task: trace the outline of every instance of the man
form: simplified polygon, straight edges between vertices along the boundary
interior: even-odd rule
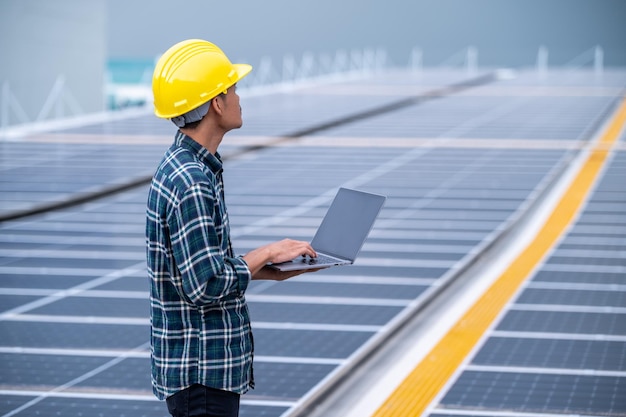
[[[189,40],[174,45],[158,60],[153,77],[155,115],[175,122],[179,129],[173,144],[166,153],[153,178],[148,196],[146,233],[148,270],[150,275],[152,379],[154,393],[160,399],[166,399],[168,409],[173,416],[238,416],[239,396],[254,386],[252,366],[253,344],[248,311],[244,294],[251,279],[282,280],[301,273],[284,274],[266,267],[268,263],[284,262],[300,255],[317,257],[309,243],[287,239],[263,246],[239,257],[235,256],[231,247],[229,221],[224,199],[221,159],[217,149],[227,132],[242,126],[241,108],[235,84],[252,70],[250,65],[232,64],[217,46],[202,40]]]

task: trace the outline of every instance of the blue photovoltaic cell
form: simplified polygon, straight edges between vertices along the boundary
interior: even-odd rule
[[[0,341],[0,346],[12,347],[17,346],[32,348],[71,348],[94,349],[132,349],[149,342],[149,328],[145,325],[130,325],[74,323],[20,322],[14,322],[0,321],[0,333],[2,337]]]
[[[145,296],[142,298],[120,298],[116,299],[97,297],[78,297],[66,298],[35,309],[31,311],[34,314],[53,315],[66,315],[114,317],[135,318],[146,318],[146,312],[149,311],[149,299]]]
[[[535,339],[527,338],[512,338],[490,337],[471,362],[474,364],[487,365],[518,366],[575,369],[591,369],[613,371],[626,371],[626,342],[622,341],[592,340]]]
[[[14,415],[18,417],[41,416],[50,417],[54,416],[73,417],[98,416],[105,417],[170,417],[170,416],[164,403],[155,401],[134,401],[130,400],[120,401],[114,401],[110,399],[98,399],[90,398],[86,399],[78,398],[57,398],[53,397],[44,399],[21,412]]]
[[[111,358],[62,355],[62,356],[31,354],[22,356],[19,361],[14,360],[14,354],[1,353],[0,360],[3,364],[3,368],[0,374],[2,375],[2,383],[11,386],[34,387],[49,390],[66,383],[86,373],[110,360]]]
[[[352,305],[333,305],[321,307],[319,304],[295,303],[263,303],[249,302],[251,314],[255,321],[284,322],[341,324],[362,325],[384,325],[402,310],[401,306]]]
[[[626,314],[589,313],[548,311],[509,311],[498,325],[497,330],[525,331],[534,332],[546,332],[588,334],[626,335]]]
[[[598,415],[622,415],[626,409],[626,378],[579,375],[556,375],[533,373],[481,372],[465,371],[441,402],[442,407],[490,410],[510,410],[533,413],[552,413]]]
[[[109,389],[114,386],[116,390],[140,393],[150,397],[152,396],[151,374],[150,367],[150,359],[147,355],[148,351],[144,351],[145,358],[127,358],[108,367],[104,370],[80,382],[77,386],[88,390],[97,391]],[[106,358],[107,363],[117,358]],[[124,378],[119,377],[124,374]]]
[[[570,305],[588,306],[609,307],[626,307],[626,291],[594,290],[549,289],[544,289],[526,288],[515,302],[522,304],[547,304]]]
[[[537,273],[533,279],[535,281],[548,282],[581,283],[608,284],[624,284],[624,274],[620,272],[595,272],[591,271],[587,272],[573,271],[548,271],[544,270]]]
[[[38,299],[40,297],[33,296],[11,295],[0,295],[0,313],[5,312],[14,308],[30,302]]]
[[[321,330],[291,330],[269,329],[257,329],[253,328],[255,343],[255,350],[258,355],[273,356],[303,357],[345,359],[360,346],[373,336],[372,332],[327,331]]]
[[[264,397],[295,401],[304,395],[327,375],[337,367],[335,365],[296,363],[273,363],[257,362],[254,367],[255,371],[256,388],[249,392],[250,397]]]
[[[307,294],[308,296],[339,297],[369,298],[380,299],[411,299],[415,298],[423,292],[429,286],[425,285],[393,285],[384,283],[386,277],[383,277],[380,284],[350,283],[334,283],[330,282],[318,283],[300,282],[296,279],[289,281],[281,282],[280,285],[272,285],[262,291],[263,294],[280,295],[292,295]],[[250,286],[248,292],[250,294]]]

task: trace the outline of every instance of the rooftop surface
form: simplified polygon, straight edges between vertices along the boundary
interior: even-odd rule
[[[242,397],[241,416],[309,416],[328,399],[328,391],[350,383],[348,376],[358,372],[378,393],[352,407],[357,415],[504,416],[626,416],[626,146],[624,142],[623,90],[626,85],[626,71],[568,71],[500,73],[444,70],[415,72],[392,70],[342,81],[285,88],[263,94],[242,93],[244,128],[228,133],[220,149],[225,161],[226,195],[235,249],[238,254],[282,237],[310,240],[339,186],[387,195],[387,201],[355,264],[304,275],[287,282],[252,282],[247,293],[254,328],[256,389]],[[0,416],[167,416],[167,408],[152,395],[150,383],[148,278],[145,270],[144,219],[147,182],[174,135],[174,126],[142,111],[126,116],[104,117],[101,121],[43,130],[0,140],[0,358]],[[440,380],[410,380],[409,371],[423,366],[419,360],[401,373],[383,389],[376,388],[380,378],[368,373],[367,359],[414,317],[428,322],[426,305],[450,300],[449,312],[465,310],[447,291],[472,265],[491,251],[547,198],[557,202],[545,215],[547,224],[573,188],[572,219],[554,227],[554,243],[532,258],[519,257],[526,271],[504,299],[477,298],[473,304],[496,309],[478,333],[449,342],[454,326],[438,335],[443,344],[467,346],[465,353],[450,354],[439,367],[451,370]],[[594,160],[596,169],[585,187],[574,181]],[[417,340],[414,346],[428,352],[437,340]],[[425,407],[397,405],[420,397]],[[326,406],[346,417],[345,403]],[[542,246],[529,236],[530,248]]]

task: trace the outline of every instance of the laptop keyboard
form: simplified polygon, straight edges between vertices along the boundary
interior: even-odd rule
[[[314,264],[323,263],[321,264],[329,263],[333,263],[337,262],[337,259],[332,257],[320,254],[318,254],[317,258],[313,258],[305,257],[307,258],[302,258],[302,262],[310,264]]]

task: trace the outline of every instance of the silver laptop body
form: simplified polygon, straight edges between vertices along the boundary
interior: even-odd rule
[[[353,264],[360,251],[386,199],[385,196],[344,188],[340,188],[310,244],[318,254],[318,258],[299,257],[290,261],[277,264],[269,264],[270,267],[283,271],[287,271],[322,268],[339,265]]]

